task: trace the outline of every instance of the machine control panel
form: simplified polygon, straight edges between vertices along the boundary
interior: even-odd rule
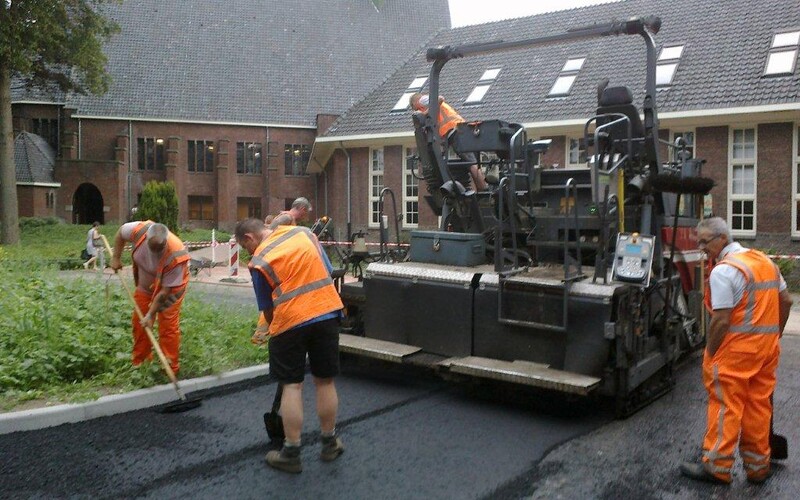
[[[615,256],[612,271],[612,280],[648,286],[651,274],[655,237],[636,233],[619,233],[616,244]]]

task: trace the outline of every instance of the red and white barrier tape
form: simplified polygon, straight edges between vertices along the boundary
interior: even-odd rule
[[[342,242],[322,241],[319,243],[324,246],[332,246],[336,245],[347,246],[352,246],[353,242],[346,241]],[[399,245],[396,243],[386,243],[387,246],[394,247],[408,247],[411,245],[407,243],[400,243]],[[375,243],[371,242],[367,242],[366,245],[369,246],[380,246],[380,243],[376,242]]]

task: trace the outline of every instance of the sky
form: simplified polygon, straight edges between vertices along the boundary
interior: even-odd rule
[[[448,0],[450,8],[452,27],[456,27],[525,16],[603,3],[607,3],[614,0]]]

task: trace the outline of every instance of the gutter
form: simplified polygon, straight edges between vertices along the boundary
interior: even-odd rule
[[[347,188],[346,190],[348,203],[347,204],[347,241],[350,241],[352,233],[352,222],[351,218],[352,210],[351,183],[351,170],[352,166],[350,154],[344,146],[343,142],[339,141],[339,146],[345,154],[347,163],[346,170],[347,173],[346,178]]]

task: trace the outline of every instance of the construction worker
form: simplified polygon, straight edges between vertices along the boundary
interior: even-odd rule
[[[304,197],[298,197],[292,204],[290,210],[280,212],[280,213],[269,221],[265,219],[265,223],[268,224],[270,229],[274,229],[281,225],[296,225],[300,222],[303,222],[308,220],[310,214],[313,210],[311,203]]]
[[[165,225],[147,220],[130,222],[122,225],[115,236],[111,266],[116,272],[122,268],[121,255],[126,241],[132,244],[133,275],[136,286],[133,298],[145,317],[141,322],[135,310],[132,318],[133,340],[132,362],[135,367],[152,358],[152,347],[144,327],[152,328],[157,317],[159,326],[158,337],[159,344],[175,373],[179,371],[180,323],[180,313],[184,296],[189,279],[189,255],[182,241],[175,235],[171,233]]]
[[[341,439],[337,436],[335,427],[338,408],[338,397],[333,378],[339,373],[338,329],[343,306],[330,275],[332,267],[315,236],[306,227],[283,225],[274,230],[269,229],[261,220],[252,218],[237,223],[234,234],[238,242],[252,257],[249,264],[259,310],[268,324],[270,372],[282,386],[281,409],[285,435],[284,445],[280,451],[270,451],[265,458],[269,466],[285,472],[298,473],[303,470],[300,455],[303,418],[302,390],[307,354],[316,390],[317,413],[321,427],[322,447],[320,458],[324,461],[334,461],[344,450]]]
[[[457,125],[466,121],[449,104],[445,102],[444,97],[439,96],[439,114],[438,121],[439,133],[441,137],[450,148],[453,145],[457,131]],[[462,153],[457,153],[461,160],[465,162],[470,162],[470,173],[475,189],[481,191],[486,190],[488,186],[483,173],[477,165],[477,160],[474,154],[470,152]],[[409,103],[412,110],[424,113],[428,113],[429,103],[429,96],[421,93],[413,93],[409,99]]]
[[[735,450],[738,444],[748,482],[761,483],[770,476],[770,423],[772,412],[770,397],[774,390],[780,349],[779,340],[789,316],[792,301],[780,271],[768,257],[759,251],[745,248],[732,240],[726,221],[716,216],[700,222],[697,227],[698,246],[712,259],[718,260],[709,276],[709,291],[704,299],[711,316],[703,362],[703,377],[709,400],[702,459],[701,463],[685,463],[679,468],[684,475],[693,479],[725,484],[730,483]]]

